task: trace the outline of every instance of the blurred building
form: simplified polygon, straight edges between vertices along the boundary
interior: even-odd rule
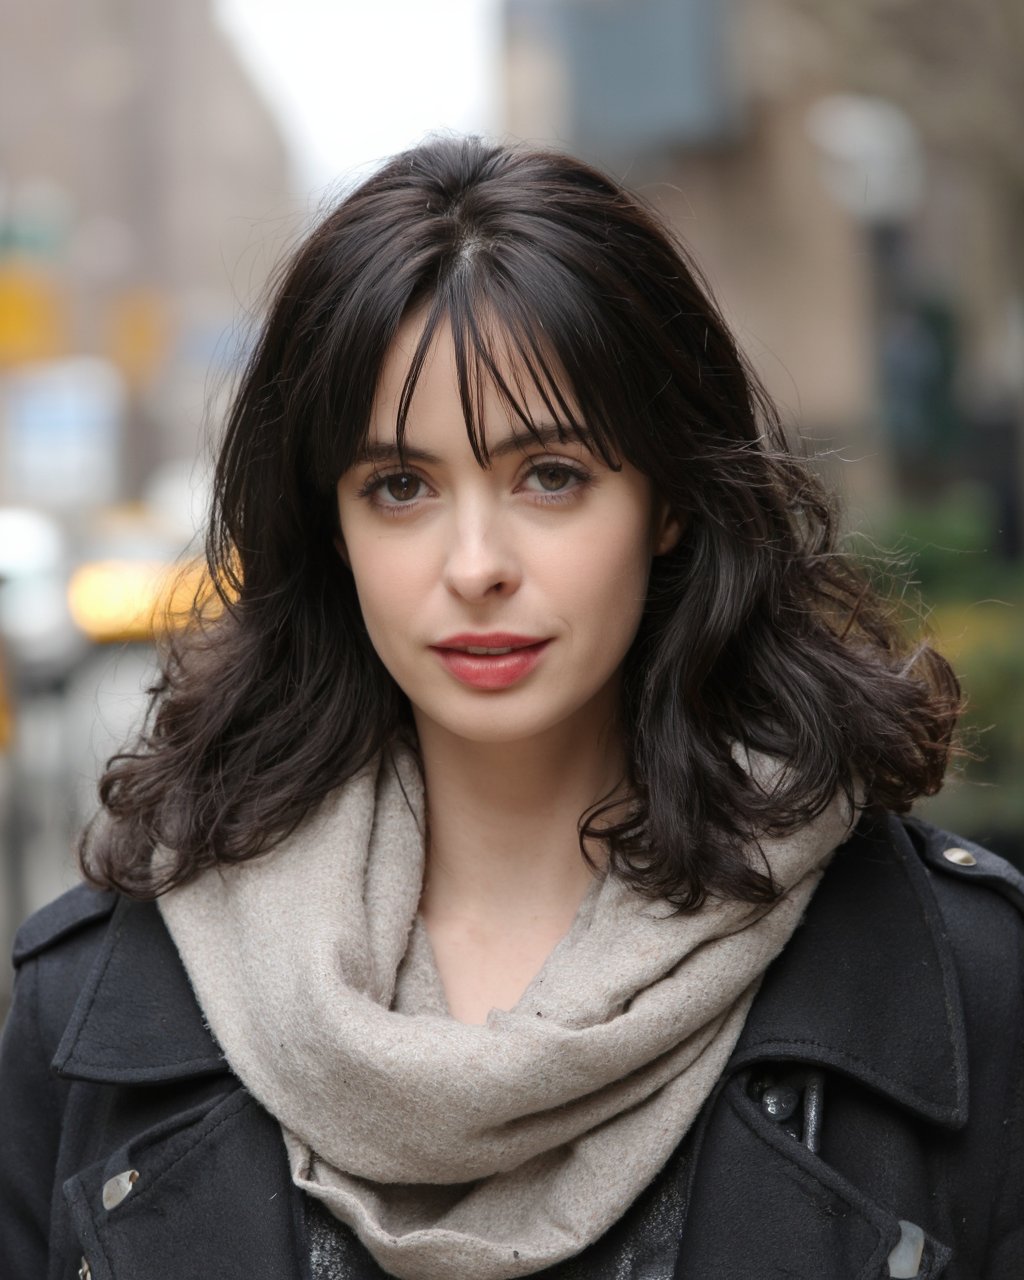
[[[34,493],[40,453],[66,457],[77,439],[82,457],[106,457],[109,473],[96,498],[134,497],[143,478],[164,460],[195,456],[207,394],[230,355],[229,334],[265,279],[271,261],[292,229],[288,158],[274,120],[212,19],[210,0],[180,0],[163,6],[143,0],[38,0],[30,5],[6,5],[0,63],[0,378],[15,391],[0,423],[0,501],[48,502],[46,492]],[[48,361],[90,360],[53,369],[57,386],[50,386]],[[27,389],[17,375],[27,369],[33,378]]]
[[[73,609],[82,572],[107,574],[88,602],[92,616],[114,609],[137,578],[156,581],[192,536],[191,491],[201,488],[206,427],[217,428],[225,393],[246,341],[246,320],[299,220],[288,159],[278,126],[212,18],[212,0],[35,0],[5,6],[0,56],[0,665],[6,669],[0,690],[0,950],[6,955],[13,928],[24,915],[74,881],[73,850],[82,821],[95,808],[95,776],[136,725],[153,675],[151,647],[130,636],[98,637]],[[0,1009],[10,975],[0,968]]]
[[[1011,0],[994,0],[984,14],[962,0],[847,3],[843,0],[507,0],[507,127],[516,136],[556,143],[610,168],[660,207],[694,251],[734,329],[789,421],[851,462],[833,467],[857,510],[870,514],[914,486],[930,494],[972,473],[991,490],[1007,552],[1020,553],[1024,466],[1020,444],[1024,418],[1024,151],[1014,124],[1024,114],[1023,33]]]

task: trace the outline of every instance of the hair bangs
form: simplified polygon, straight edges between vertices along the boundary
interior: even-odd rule
[[[580,363],[575,352],[566,360],[550,335],[574,329],[560,316],[546,323],[541,309],[507,289],[495,288],[495,274],[464,271],[453,272],[435,291],[425,311],[425,318],[399,398],[395,440],[401,457],[414,394],[441,325],[448,322],[452,334],[458,392],[469,443],[480,466],[490,465],[485,422],[485,392],[492,388],[510,421],[541,442],[540,428],[554,425],[565,439],[573,438],[595,451],[610,468],[619,469],[621,449],[599,400],[588,406],[567,371],[567,365]],[[542,406],[542,415],[531,408],[531,389]]]
[[[553,422],[594,449],[606,464],[617,470],[630,448],[615,424],[621,420],[620,407],[609,383],[607,351],[614,345],[597,328],[601,311],[597,299],[591,297],[580,275],[550,255],[532,254],[526,262],[517,261],[518,272],[508,269],[487,275],[481,285],[485,296],[485,314],[496,317],[511,367],[531,381]],[[520,393],[525,380],[516,383]]]

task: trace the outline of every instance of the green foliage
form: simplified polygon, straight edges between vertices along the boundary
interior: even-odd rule
[[[942,499],[930,504],[902,505],[877,534],[878,541],[908,565],[913,585],[928,604],[975,601],[1009,592],[1013,598],[1020,598],[1023,572],[1019,566],[1009,564],[992,552],[998,541],[993,503],[985,486],[966,483],[947,492]]]
[[[865,555],[872,574],[888,592],[903,570],[911,592],[920,600],[919,614],[924,637],[949,658],[961,681],[967,703],[962,722],[964,743],[973,757],[959,761],[941,795],[920,804],[921,815],[971,837],[1017,847],[1024,845],[1024,565],[998,557],[991,549],[997,541],[993,506],[984,488],[965,485],[950,491],[933,504],[902,507],[874,537],[875,544],[894,549],[899,566],[887,569],[885,555]]]

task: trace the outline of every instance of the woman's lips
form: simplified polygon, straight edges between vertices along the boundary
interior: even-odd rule
[[[514,648],[504,654],[477,654],[466,652],[465,648],[449,648],[434,646],[434,651],[448,672],[461,682],[478,689],[501,689],[511,686],[526,676],[537,664],[550,641],[544,640],[539,642]],[[498,647],[491,640],[487,647]]]

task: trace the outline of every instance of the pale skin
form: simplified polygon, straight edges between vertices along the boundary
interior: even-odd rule
[[[581,857],[576,827],[581,813],[614,789],[622,797],[623,747],[614,726],[622,661],[639,624],[652,558],[674,547],[682,528],[646,477],[626,463],[616,472],[577,440],[535,442],[510,415],[492,388],[484,388],[484,428],[492,465],[481,468],[472,453],[457,392],[452,336],[446,324],[438,332],[415,393],[406,427],[406,466],[386,455],[357,464],[339,480],[340,551],[353,573],[369,635],[387,669],[410,699],[423,761],[429,834],[421,910],[452,1017],[482,1024],[492,1008],[511,1009],[570,926],[594,875]],[[480,689],[456,679],[438,658],[438,642],[458,634],[510,632],[548,642],[536,667],[509,687]],[[398,398],[423,321],[407,319],[384,366],[370,426],[370,445],[394,445]],[[527,389],[525,405],[538,426],[550,422],[540,395]]]

